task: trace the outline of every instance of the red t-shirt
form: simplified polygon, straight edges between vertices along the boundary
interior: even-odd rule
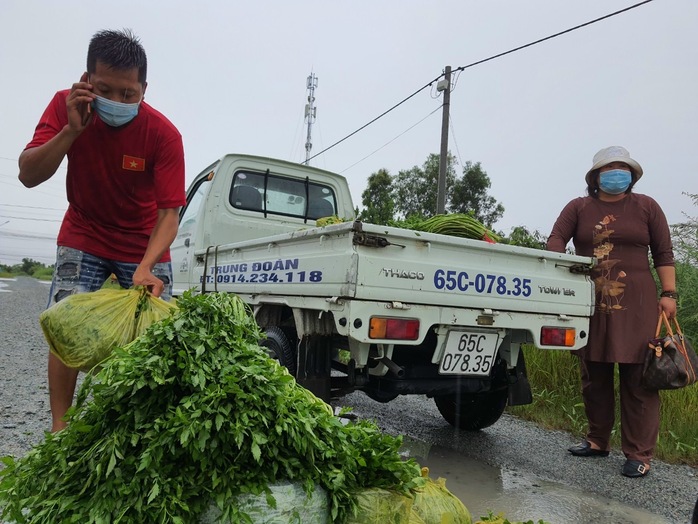
[[[139,263],[144,255],[151,232],[157,221],[157,209],[182,207],[185,203],[184,174],[185,170],[182,138],[175,126],[165,117],[143,101],[138,114],[130,123],[118,128],[108,126],[94,113],[88,126],[73,143],[67,154],[68,162],[66,184],[69,206],[62,223],[56,244],[81,250],[96,256],[122,262]],[[36,128],[34,137],[25,149],[41,146],[55,136],[67,123],[66,99],[69,89],[57,93],[49,104]],[[169,249],[159,262],[170,262]]]

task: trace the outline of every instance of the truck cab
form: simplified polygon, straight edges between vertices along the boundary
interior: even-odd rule
[[[173,295],[177,297],[192,286],[191,262],[195,259],[194,252],[206,247],[262,238],[280,233],[296,231],[315,226],[318,218],[336,216],[347,221],[353,220],[354,214],[349,188],[344,177],[312,167],[275,159],[228,153],[205,169],[194,179],[187,192],[187,205],[181,210],[178,234],[170,249],[173,269]]]

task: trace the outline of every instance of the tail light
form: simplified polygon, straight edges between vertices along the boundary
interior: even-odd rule
[[[573,347],[576,339],[576,330],[572,328],[544,327],[541,328],[540,342],[542,346],[556,346]]]
[[[418,319],[408,319],[389,317],[371,317],[369,324],[369,338],[374,339],[411,340],[417,340],[419,337],[419,325],[420,323]]]

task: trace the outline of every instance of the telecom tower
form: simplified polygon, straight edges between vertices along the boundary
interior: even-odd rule
[[[308,164],[309,162],[312,145],[311,138],[312,126],[315,121],[316,115],[315,98],[314,93],[318,83],[318,79],[311,71],[311,75],[307,77],[308,102],[305,107],[305,120],[307,124],[307,134],[305,146],[306,154],[306,158],[304,164]]]

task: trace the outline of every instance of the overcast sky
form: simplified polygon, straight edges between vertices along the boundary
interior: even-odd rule
[[[130,28],[140,37],[149,58],[147,101],[173,121],[184,137],[188,183],[209,164],[226,153],[237,152],[304,161],[306,80],[311,71],[318,77],[316,96],[317,118],[312,130],[313,155],[343,138],[440,76],[447,64],[456,69],[634,5],[640,0],[460,0],[436,1],[383,0],[363,1],[139,1],[102,2],[1,0],[0,11],[0,263],[18,263],[25,255],[48,264],[54,262],[55,238],[66,203],[64,167],[46,184],[27,190],[17,181],[17,160],[54,92],[78,81],[84,69],[88,41],[96,30]],[[655,0],[627,12],[455,74],[451,100],[449,150],[462,163],[479,161],[493,183],[489,193],[505,206],[505,215],[494,227],[508,234],[518,224],[548,234],[563,205],[584,192],[584,176],[596,151],[610,145],[624,145],[646,171],[635,190],[656,198],[673,224],[698,213],[684,192],[697,193],[698,137],[698,2],[694,0]],[[345,175],[357,205],[369,175],[384,167],[392,174],[423,164],[429,154],[440,152],[442,98],[432,85],[367,128],[311,161],[312,165]]]

